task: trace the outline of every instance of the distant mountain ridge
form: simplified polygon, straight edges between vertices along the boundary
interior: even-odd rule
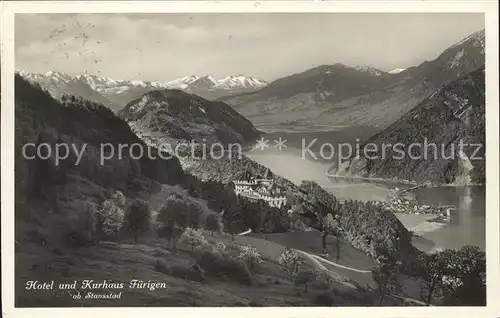
[[[384,72],[370,67],[350,67],[342,64],[324,65],[282,78],[270,83],[265,87],[255,92],[233,96],[219,98],[231,105],[255,124],[270,125],[286,125],[292,123],[296,126],[302,125],[306,127],[314,124],[336,126],[362,126],[387,127],[428,96],[445,85],[484,65],[485,32],[481,30],[472,34],[445,50],[435,59],[407,69],[388,72]]]
[[[168,184],[177,184],[184,179],[184,173],[177,158],[173,157],[166,160],[154,160],[147,156],[138,156],[134,158],[127,153],[123,158],[114,157],[107,161],[100,164],[98,159],[101,147],[106,142],[114,145],[123,144],[138,144],[143,147],[147,146],[132,131],[125,121],[116,116],[112,111],[102,105],[79,98],[68,99],[63,102],[56,100],[46,92],[16,74],[15,80],[16,150],[21,150],[21,146],[29,142],[41,142],[40,137],[45,142],[52,145],[57,142],[78,145],[85,145],[85,151],[79,164],[70,161],[76,159],[73,155],[66,158],[60,166],[54,168],[67,170],[76,173],[82,178],[87,178],[102,186],[113,186],[120,187],[136,178],[147,178]],[[21,151],[16,151],[16,181],[27,187],[31,186],[29,181],[32,162],[22,157]],[[157,155],[160,150],[151,148],[151,153]],[[53,164],[54,154],[51,159]]]
[[[467,185],[472,184],[485,184],[485,171],[485,83],[484,66],[447,85],[442,89],[429,96],[386,129],[368,139],[361,148],[360,155],[342,163],[335,164],[329,171],[333,175],[391,179],[423,183]],[[369,143],[372,150],[376,144],[379,153],[363,156],[363,150]],[[397,151],[391,145],[399,144],[403,147]],[[465,146],[461,150],[459,145],[461,140]],[[402,158],[400,150],[405,152]],[[382,154],[381,149],[388,152]],[[410,151],[410,145],[414,145]]]
[[[260,132],[245,118],[224,102],[210,101],[198,96],[179,90],[162,89],[164,90],[154,90],[144,94],[139,98],[126,105],[118,114],[122,118],[126,121],[135,133],[148,143],[155,145],[164,144],[175,145],[179,143],[193,141],[210,145],[216,143],[224,146],[233,143],[243,144],[250,141],[254,141],[260,136]]]
[[[395,69],[394,69],[388,72],[390,74],[396,74],[401,72],[405,70],[406,69],[401,68],[397,68]]]
[[[229,76],[222,79],[218,80],[209,75],[201,76],[192,75],[168,82],[165,88],[180,89],[195,89],[199,88],[208,89],[220,89],[227,90],[231,89],[260,88],[266,86],[268,83],[262,80],[256,79],[256,78],[243,75]]]
[[[101,77],[93,79],[95,77],[84,78],[77,76],[73,76],[63,73],[50,71],[43,74],[37,73],[31,73],[23,71],[17,71],[18,74],[30,83],[39,85],[43,89],[47,91],[54,98],[60,100],[63,95],[73,95],[82,97],[90,101],[102,104],[110,109],[115,110],[120,106],[109,99],[96,89],[107,79]]]
[[[48,91],[54,98],[59,99],[65,94],[79,96],[92,101],[100,103],[113,110],[117,111],[122,108],[128,103],[149,91],[157,89],[181,89],[185,91],[207,97],[214,96],[218,97],[225,94],[232,94],[251,91],[266,86],[266,82],[255,78],[242,75],[234,76],[228,76],[222,79],[217,80],[208,75],[202,77],[194,75],[181,78],[167,82],[144,81],[138,80],[116,80],[108,77],[92,74],[82,74],[74,76],[60,72],[51,71],[44,73],[31,73],[23,71],[17,71],[21,76],[30,82],[39,84],[42,88]]]

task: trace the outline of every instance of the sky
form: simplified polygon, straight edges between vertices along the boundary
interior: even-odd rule
[[[190,75],[210,75],[216,78],[242,74],[269,81],[306,70],[319,65],[341,63],[351,66],[367,65],[387,71],[397,68],[407,68],[435,58],[448,47],[474,32],[484,28],[484,15],[473,13],[182,13],[156,14],[17,14],[15,20],[15,52],[17,69],[32,72],[58,71],[73,74],[92,73],[116,79],[131,80],[167,81]]]

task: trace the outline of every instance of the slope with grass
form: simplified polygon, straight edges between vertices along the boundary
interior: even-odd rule
[[[50,249],[42,255],[35,253],[28,257],[30,251],[36,251],[41,247],[24,245],[22,250],[23,262],[18,264],[19,275],[16,286],[16,306],[27,307],[51,307],[55,306],[70,307],[81,306],[100,307],[117,306],[124,307],[155,306],[165,307],[202,306],[329,306],[335,305],[346,306],[372,305],[374,297],[370,291],[359,292],[349,284],[332,280],[329,284],[319,280],[310,280],[307,292],[294,282],[294,278],[285,272],[275,257],[262,254],[262,262],[236,276],[234,273],[239,271],[238,261],[233,261],[227,272],[218,272],[227,265],[220,263],[216,264],[217,271],[199,257],[205,253],[216,253],[208,251],[217,243],[225,243],[229,255],[235,259],[242,244],[247,245],[248,241],[238,237],[233,243],[230,236],[217,235],[212,237],[206,234],[209,246],[192,252],[190,248],[181,244],[176,247],[170,247],[166,240],[152,237],[142,238],[138,244],[131,244],[126,241],[102,242],[91,249],[75,249],[69,250],[63,245],[55,246],[51,244]],[[56,284],[77,282],[75,290],[29,291],[25,289],[25,282],[29,280],[39,280],[42,275],[45,281],[55,280]],[[165,288],[159,288],[152,290],[146,288],[136,289],[128,288],[128,284],[133,279],[167,284]],[[123,288],[103,288],[90,289],[82,287],[81,282],[91,278],[96,284],[105,281],[109,284],[123,283]],[[98,294],[121,293],[119,299],[84,299],[89,293]],[[329,299],[327,304],[318,302],[320,295]],[[396,305],[402,302],[389,299],[387,305]],[[317,271],[305,261],[304,266],[312,271]],[[70,296],[79,293],[82,299],[74,299]],[[214,259],[224,262],[222,257]]]

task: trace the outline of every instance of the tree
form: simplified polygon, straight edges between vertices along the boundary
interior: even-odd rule
[[[162,226],[159,230],[159,236],[161,236],[166,237],[169,245],[170,246],[175,248],[177,244],[177,242],[180,238],[183,232],[183,230],[179,228],[172,226]]]
[[[328,234],[328,233],[331,229],[330,227],[332,226],[333,218],[331,214],[327,214],[321,221],[322,231],[321,229],[322,249],[321,248],[323,254],[327,252],[326,245],[326,241]]]
[[[87,202],[79,210],[75,211],[76,213],[70,215],[69,220],[70,221],[67,230],[68,238],[70,242],[74,245],[79,246],[87,246],[98,241],[97,228],[97,208],[93,203]]]
[[[339,262],[340,256],[340,227],[339,214],[335,215],[335,217],[330,213],[328,213],[326,217],[323,220],[323,233],[322,237],[323,241],[323,248],[326,252],[326,236],[329,234],[334,235],[336,238],[336,261]]]
[[[451,256],[449,249],[444,251],[438,252],[430,254],[421,254],[419,257],[418,274],[426,283],[424,292],[423,299],[427,306],[429,306],[436,288],[441,286],[443,276],[445,275],[445,272]]]
[[[206,229],[210,231],[211,231],[211,235],[213,236],[215,231],[221,231],[222,229],[222,223],[220,218],[218,214],[212,213],[214,214],[209,214],[206,218]]]
[[[200,228],[203,220],[202,218],[203,214],[202,208],[198,203],[194,202],[190,202],[188,205],[188,209],[189,211],[188,213],[189,217],[188,226],[192,228]]]
[[[377,291],[379,295],[377,303],[381,305],[385,296],[391,293],[396,293],[401,291],[402,286],[397,277],[397,272],[392,264],[387,263],[383,262],[380,266],[372,270],[372,276],[375,282],[377,287]]]
[[[317,276],[316,272],[303,267],[300,267],[298,271],[295,276],[295,284],[298,285],[304,285],[304,290],[307,294],[308,288],[308,283],[315,280]]]
[[[33,155],[36,157],[31,161],[30,168],[30,177],[31,191],[34,197],[39,199],[46,200],[52,196],[51,192],[56,181],[56,169],[51,161],[53,157],[49,157],[50,154],[48,148],[40,145],[44,144],[46,145],[50,145],[48,141],[49,137],[42,133],[37,136],[36,146],[38,150],[38,153],[28,154],[29,156]]]
[[[76,160],[72,151],[68,151],[68,153],[67,153],[60,154],[68,157],[64,159],[60,159],[59,163],[55,166],[56,173],[55,178],[57,184],[64,184],[67,180],[68,174],[70,171]],[[62,138],[61,135],[59,135],[56,142],[56,147],[60,145],[67,145],[70,143],[66,143]]]
[[[286,248],[284,252],[280,256],[279,260],[279,264],[283,266],[287,272],[291,275],[295,275],[298,271],[300,266],[302,263],[301,259],[297,253],[293,250],[289,248]]]
[[[170,227],[176,227],[185,228],[189,226],[190,222],[190,209],[185,201],[182,196],[176,195],[171,195],[167,200],[161,207],[158,216],[158,220],[163,226]]]
[[[241,247],[240,248],[240,254],[238,257],[240,260],[246,262],[248,269],[252,269],[255,263],[261,263],[262,261],[261,255],[258,252],[255,247],[249,246],[243,246]]]
[[[139,234],[147,231],[150,229],[151,219],[151,208],[148,202],[139,199],[135,199],[131,204],[127,210],[124,218],[125,222],[125,227],[127,231],[131,232],[134,238],[134,243],[137,243],[137,238]]]
[[[110,236],[115,234],[122,228],[124,220],[124,215],[125,197],[120,191],[116,191],[110,198],[104,201],[98,212],[99,216],[99,222],[100,228],[105,235]]]
[[[188,228],[185,229],[180,238],[180,242],[187,245],[191,246],[191,251],[194,251],[194,248],[201,246],[207,245],[208,243],[205,239],[201,231],[202,230],[198,230],[194,229],[188,227]]]
[[[468,245],[454,251],[450,255],[449,262],[446,267],[443,282],[448,294],[444,301],[446,305],[460,305],[477,306],[486,304],[486,259],[485,252],[480,250],[477,246],[472,246]]]
[[[232,239],[233,242],[234,240],[234,235],[240,233],[242,229],[243,225],[243,221],[239,219],[240,213],[238,212],[235,213],[235,218],[231,219],[232,220],[227,221],[227,225],[226,227],[228,231],[231,235]]]
[[[342,229],[340,225],[340,219],[338,214],[336,214],[333,223],[333,233],[336,237],[336,261],[339,262],[340,256],[340,246],[341,240],[340,242],[341,233]]]
[[[318,273],[317,278],[319,282],[326,283],[327,286],[330,286],[331,281],[332,277],[328,272],[323,271],[319,272]]]

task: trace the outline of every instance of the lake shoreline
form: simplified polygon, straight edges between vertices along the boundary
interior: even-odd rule
[[[330,178],[335,178],[349,180],[358,180],[378,182],[390,183],[402,185],[410,185],[419,186],[421,185],[429,188],[450,187],[454,188],[465,187],[483,187],[487,185],[485,184],[476,183],[466,184],[431,184],[419,183],[414,181],[404,180],[399,180],[379,178],[366,177],[356,176],[343,176],[331,174],[327,172],[325,175]]]
[[[407,193],[413,195],[412,200],[418,200],[418,205],[441,206],[453,206],[457,208],[456,212],[452,213],[452,218],[449,222],[439,219],[440,214],[401,214],[395,213],[395,215],[405,228],[414,233],[411,244],[416,248],[427,253],[443,248],[458,248],[464,245],[477,245],[484,250],[484,242],[481,238],[484,234],[484,194],[481,186],[445,185],[438,186],[432,185],[427,186]],[[267,167],[276,174],[285,177],[297,185],[303,180],[313,180],[328,192],[333,194],[341,203],[347,200],[370,201],[385,201],[388,196],[395,194],[395,188],[402,190],[418,185],[416,182],[403,182],[399,180],[376,178],[338,176],[327,173],[327,164],[312,160],[304,160],[299,153],[288,149],[282,152],[272,149],[264,152],[256,151],[245,154],[252,160]]]
[[[434,221],[440,217],[433,214],[416,214],[394,213],[394,214],[407,230],[413,233],[412,244],[415,248],[427,253],[431,253],[443,248],[443,246],[438,246],[434,240],[428,238],[426,234],[437,231],[448,225],[448,222],[444,221]]]
[[[445,221],[434,221],[439,217],[434,214],[414,214],[398,213],[394,213],[394,214],[408,230],[412,232],[418,236],[424,236],[426,233],[435,231],[440,229],[449,223]]]

